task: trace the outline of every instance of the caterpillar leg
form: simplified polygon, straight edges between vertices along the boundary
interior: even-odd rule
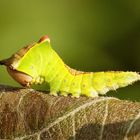
[[[50,95],[57,96],[58,96],[57,92],[56,91],[52,91],[51,90]]]
[[[93,98],[98,97],[98,93],[95,89],[90,86],[91,87],[87,87],[87,89],[84,87],[82,87],[82,93],[81,94],[88,97],[92,97]]]
[[[68,95],[68,93],[66,92],[60,92],[60,95],[67,97]]]
[[[93,98],[98,97],[98,93],[96,92],[92,92],[94,91],[85,93],[81,94],[84,95],[88,97],[92,97]]]
[[[80,94],[79,96],[79,93],[71,93],[71,97],[75,98],[79,98]],[[60,95],[67,97],[69,93],[67,92],[60,92]]]
[[[80,96],[80,94],[78,93],[73,93],[72,92],[71,97],[75,98],[79,98]]]

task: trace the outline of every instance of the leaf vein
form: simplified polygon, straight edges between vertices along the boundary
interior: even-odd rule
[[[132,120],[128,128],[124,137],[124,140],[127,140],[128,135],[136,121],[140,118],[140,111],[137,116],[136,114],[136,118],[135,116],[134,120]]]
[[[101,132],[100,133],[99,140],[102,140],[103,136],[104,128],[105,124],[108,114],[108,101],[106,101],[105,110],[104,116],[102,124]]]

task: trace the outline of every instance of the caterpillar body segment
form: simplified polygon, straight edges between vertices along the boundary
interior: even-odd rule
[[[83,74],[82,82],[81,83],[81,94],[84,95],[92,97],[97,97],[98,95],[98,94],[94,87],[93,86],[93,73],[89,72],[91,73],[87,73]]]
[[[57,96],[59,92],[59,94],[65,96],[69,94],[74,97],[78,97],[82,95],[90,97],[96,97],[100,94],[104,95],[105,94],[109,91],[111,90],[115,90],[121,87],[124,87],[131,84],[136,81],[140,80],[140,76],[139,73],[135,72],[112,71],[104,72],[84,72],[75,70],[66,65],[63,61],[58,55],[52,48],[50,44],[50,39],[46,36],[44,36],[36,43],[23,48],[9,58],[5,60],[0,61],[1,66],[2,65],[6,65],[8,70],[8,71],[13,78],[22,85],[25,86],[31,86],[35,84],[49,83],[50,87],[50,92],[51,94]],[[44,90],[46,89],[41,89]]]
[[[93,87],[98,93],[99,94],[105,94],[109,91],[111,90],[115,90],[119,88],[124,87],[133,83],[136,81],[140,80],[140,75],[136,72],[126,72],[112,71],[110,72],[101,72],[93,73],[93,77],[92,81],[93,83]]]

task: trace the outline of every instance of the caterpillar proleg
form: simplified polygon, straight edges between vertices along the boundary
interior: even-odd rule
[[[28,45],[28,46],[21,49],[16,53],[9,58],[4,60],[0,61],[0,64],[6,66],[9,74],[18,82],[22,85],[26,87],[29,87],[36,84],[48,83],[50,86],[50,93],[55,96],[59,94],[65,96],[69,94],[74,97],[78,97],[82,95],[84,95],[90,97],[96,97],[101,94],[102,95],[106,94],[107,92],[111,90],[115,90],[119,88],[124,87],[131,84],[136,81],[140,80],[140,76],[139,73],[135,72],[112,71],[102,72],[84,72],[75,70],[66,65],[63,61],[58,55],[52,48],[48,36],[43,36],[38,42],[32,45]]]

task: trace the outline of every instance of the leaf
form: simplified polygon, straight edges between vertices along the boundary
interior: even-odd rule
[[[77,99],[69,97],[63,97],[61,96],[57,97],[51,96],[47,94],[30,89],[22,89],[14,88],[10,87],[0,86],[0,138],[3,139],[28,140],[91,140],[106,140],[110,139],[117,140],[125,139],[126,140],[133,139],[140,140],[140,103],[135,103],[127,101],[122,101],[118,99],[110,97],[89,98],[85,97],[81,97]]]

